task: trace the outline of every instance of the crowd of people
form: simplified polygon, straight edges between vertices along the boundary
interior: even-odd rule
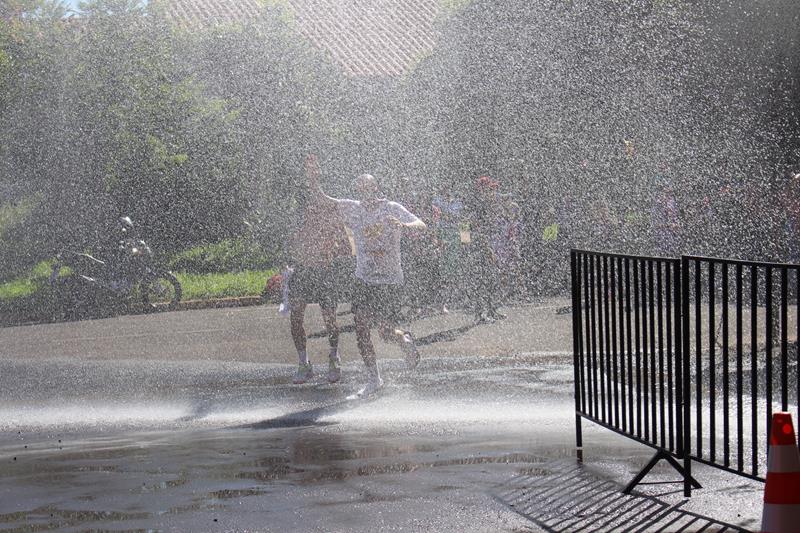
[[[505,318],[498,309],[501,303],[520,295],[521,277],[520,229],[521,225],[519,208],[510,195],[501,193],[498,181],[488,176],[482,176],[476,179],[469,194],[459,197],[444,188],[435,194],[412,199],[408,202],[429,227],[429,231],[407,236],[404,258],[409,273],[404,294],[409,313],[448,312],[450,307],[466,308],[474,314],[476,322],[483,323]]]
[[[592,249],[638,255],[673,257],[688,255],[733,258],[747,260],[797,263],[800,259],[800,234],[796,230],[800,225],[800,175],[793,169],[784,174],[744,177],[736,177],[723,173],[698,183],[684,181],[676,170],[664,164],[659,172],[641,184],[638,190],[620,191],[610,194],[600,188],[587,193],[592,199],[583,201],[579,210],[573,197],[556,203],[559,222],[568,235],[558,250],[562,254],[571,248]]]
[[[382,338],[402,346],[410,368],[420,359],[412,335],[399,327],[416,317],[458,309],[471,314],[477,324],[505,319],[499,308],[511,300],[545,292],[567,294],[569,268],[564,268],[569,248],[577,248],[670,257],[687,253],[779,261],[800,262],[800,173],[786,175],[785,185],[778,195],[724,185],[704,191],[681,191],[665,165],[643,201],[622,204],[600,194],[588,201],[566,195],[552,201],[528,198],[522,203],[493,176],[478,176],[459,194],[445,187],[430,191],[407,182],[393,193],[399,202],[386,200],[377,179],[367,174],[358,177],[353,185],[358,199],[338,199],[326,195],[319,186],[320,169],[313,156],[306,163],[307,184],[287,244],[287,296],[292,335],[300,360],[294,383],[306,383],[314,374],[307,356],[303,318],[307,303],[320,304],[331,347],[327,377],[331,383],[340,380],[336,307],[339,302],[351,302],[355,321],[358,347],[368,371],[368,384],[360,393],[369,394],[382,386],[369,329],[376,325]],[[761,220],[762,235],[752,230]],[[739,232],[736,222],[741,218],[743,231]],[[735,220],[725,216],[737,212]]]
[[[294,384],[304,384],[314,377],[314,369],[307,352],[304,317],[307,304],[316,303],[320,306],[330,347],[327,374],[328,383],[337,383],[341,378],[341,366],[338,352],[339,334],[336,311],[339,302],[350,301],[353,314],[358,348],[367,370],[367,383],[355,396],[360,397],[374,393],[383,386],[370,329],[377,327],[380,337],[402,347],[408,368],[416,367],[420,357],[412,334],[400,326],[409,320],[402,310],[415,314],[433,310],[448,314],[448,305],[468,305],[479,323],[503,319],[498,307],[515,285],[512,281],[518,255],[517,233],[519,208],[511,199],[500,194],[498,182],[487,176],[476,179],[474,196],[467,202],[453,197],[445,191],[424,202],[414,198],[401,203],[385,199],[377,179],[367,174],[357,176],[354,185],[357,199],[334,198],[325,194],[319,183],[320,169],[316,158],[310,155],[306,162],[307,183],[286,244],[287,265],[283,277],[292,337],[298,354],[298,368],[293,379]]]

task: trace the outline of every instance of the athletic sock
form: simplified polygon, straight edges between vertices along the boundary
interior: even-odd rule
[[[306,350],[299,350],[298,353],[299,361],[300,365],[308,365],[309,362],[307,352]]]
[[[339,359],[338,352],[338,347],[331,347],[329,355],[329,359],[333,360],[337,360]]]

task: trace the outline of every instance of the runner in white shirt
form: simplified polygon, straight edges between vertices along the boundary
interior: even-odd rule
[[[383,339],[399,343],[404,350],[407,367],[414,368],[419,363],[419,356],[412,335],[398,327],[400,308],[400,288],[404,280],[400,252],[402,228],[417,229],[426,229],[426,224],[400,204],[382,198],[380,189],[374,177],[364,174],[356,178],[355,184],[360,200],[338,199],[325,195],[319,184],[319,168],[315,157],[309,156],[306,163],[312,191],[337,206],[345,224],[352,230],[356,246],[356,268],[352,302],[358,347],[367,369],[369,377],[367,385],[359,391],[358,396],[368,395],[381,387],[383,383],[379,373],[374,348],[370,334],[370,328],[377,324]]]

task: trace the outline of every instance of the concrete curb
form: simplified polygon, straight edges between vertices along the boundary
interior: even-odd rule
[[[174,308],[170,308],[168,304],[156,304],[155,308],[159,311],[173,311],[196,310],[221,308],[244,307],[259,305],[268,303],[259,296],[249,296],[247,297],[224,298],[218,299],[181,301]]]
[[[173,309],[167,304],[155,304],[154,309],[148,310],[139,305],[132,305],[126,313],[117,314],[112,316],[142,315],[151,312],[160,312],[230,308],[255,306],[270,303],[259,296],[248,296],[202,300],[195,300],[181,301]],[[9,327],[56,323],[73,322],[73,320],[37,320],[24,317],[15,316],[11,313],[0,313],[0,327]]]

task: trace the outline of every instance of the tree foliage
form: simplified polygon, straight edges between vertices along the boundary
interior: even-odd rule
[[[34,203],[27,215],[0,228],[0,270],[9,272],[49,256],[61,248],[90,248],[103,240],[117,216],[132,216],[142,235],[161,250],[173,251],[244,234],[248,220],[263,218],[275,228],[292,196],[286,193],[296,177],[301,149],[332,130],[323,101],[336,102],[334,76],[287,28],[276,9],[269,9],[247,28],[220,28],[196,34],[173,26],[158,11],[133,0],[94,0],[81,3],[79,16],[65,18],[66,11],[56,2],[18,2],[5,10],[0,29],[0,106],[0,203]]]
[[[719,5],[682,0],[642,1],[616,0],[510,2],[474,0],[442,23],[438,48],[416,69],[407,82],[405,95],[415,136],[410,153],[426,155],[415,163],[421,175],[435,176],[453,189],[468,190],[478,175],[489,173],[501,179],[505,189],[516,194],[533,229],[531,240],[556,219],[570,222],[574,245],[647,253],[654,251],[649,233],[631,221],[649,218],[658,183],[666,179],[676,190],[683,211],[688,251],[715,253],[715,240],[735,255],[775,256],[780,246],[781,218],[775,215],[776,203],[768,204],[753,190],[768,190],[782,179],[785,165],[797,156],[797,54],[796,5],[783,0],[755,8],[747,2],[730,2]],[[736,218],[712,214],[713,209],[739,214],[738,243],[727,238],[725,225]],[[728,186],[738,191],[728,198],[719,192]],[[762,238],[752,238],[752,225],[760,226]],[[603,242],[597,243],[596,228],[602,228]]]
[[[70,15],[62,2],[43,0],[4,0],[0,12],[0,277],[34,264],[64,247],[89,248],[102,240],[111,221],[128,214],[155,248],[171,253],[244,235],[257,236],[269,253],[277,253],[286,228],[286,216],[302,193],[302,159],[309,150],[321,154],[330,190],[344,194],[353,175],[372,171],[401,196],[411,188],[447,188],[467,194],[478,175],[492,173],[521,202],[531,242],[559,221],[558,239],[572,234],[571,244],[589,244],[599,230],[619,251],[651,251],[646,225],[656,183],[665,176],[681,194],[686,225],[696,229],[694,252],[713,253],[704,243],[729,239],[732,224],[752,247],[737,255],[769,255],[776,251],[770,240],[747,237],[748,224],[762,224],[771,235],[778,231],[779,217],[764,216],[776,207],[767,201],[783,168],[800,155],[797,118],[800,68],[793,0],[781,0],[744,10],[744,0],[715,5],[687,0],[538,0],[534,2],[443,0],[437,47],[400,80],[359,80],[345,77],[325,56],[300,37],[281,2],[266,2],[260,16],[247,23],[202,29],[175,27],[162,11],[163,3],[132,0],[92,0],[81,3],[77,16]],[[719,192],[728,188],[741,191],[728,197]]]

